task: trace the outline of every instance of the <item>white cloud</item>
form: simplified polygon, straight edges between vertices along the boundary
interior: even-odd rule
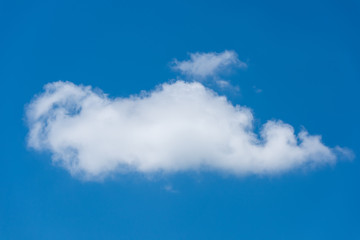
[[[216,82],[219,87],[223,88],[227,88],[231,86],[229,82],[224,80],[217,80]]]
[[[235,86],[230,83],[229,81],[223,80],[219,79],[221,80],[216,80],[215,82],[217,87],[218,87],[222,90],[230,90],[234,92],[239,92],[240,90],[239,86]]]
[[[246,68],[247,64],[239,60],[237,54],[233,51],[226,50],[220,53],[213,52],[207,53],[190,53],[190,60],[184,61],[178,61],[176,58],[173,62],[172,68],[177,71],[178,71],[184,75],[195,78],[202,78],[211,77],[215,76],[221,72],[226,70],[231,67]]]
[[[262,93],[263,90],[259,88],[258,88],[255,86],[253,86],[253,91],[254,89],[255,93]]]
[[[178,191],[174,189],[172,185],[169,184],[164,186],[164,190],[168,191],[166,192],[174,193],[178,193]]]
[[[296,137],[293,127],[280,121],[268,121],[257,135],[253,128],[253,114],[249,108],[233,105],[223,96],[218,95],[198,82],[187,83],[180,81],[170,84],[164,83],[156,90],[140,96],[132,96],[128,98],[110,98],[105,94],[94,92],[91,87],[60,81],[45,85],[43,93],[35,97],[27,108],[27,120],[29,128],[28,145],[37,150],[50,152],[54,162],[61,165],[75,175],[90,179],[94,179],[118,172],[139,172],[144,173],[165,172],[169,173],[192,170],[205,170],[220,171],[237,175],[278,173],[305,166],[315,166],[336,162],[336,152],[345,151],[340,148],[336,151],[324,145],[319,136],[310,135],[305,131],[301,131]]]

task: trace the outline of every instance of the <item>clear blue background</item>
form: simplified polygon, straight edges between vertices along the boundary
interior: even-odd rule
[[[188,173],[157,177],[150,180],[142,176],[126,175],[102,183],[81,181],[70,176],[65,170],[52,166],[49,155],[35,152],[26,148],[27,129],[24,120],[24,105],[50,81],[67,80],[100,88],[112,96],[125,96],[149,89],[177,75],[169,70],[169,62],[174,58],[185,59],[188,52],[235,50],[250,67],[246,70],[237,72],[227,79],[241,88],[240,93],[225,92],[233,103],[249,106],[254,110],[257,126],[269,119],[280,119],[294,126],[297,131],[304,125],[311,134],[321,134],[325,144],[333,147],[339,145],[350,148],[359,157],[360,113],[359,109],[360,71],[360,1],[195,1],[36,1],[0,0],[0,84],[1,130],[0,147],[0,239],[194,239],[360,239],[360,166],[357,157],[351,162],[345,161],[310,172],[294,171],[281,176],[241,178],[214,173]],[[172,193],[163,188],[170,184],[178,193]],[[254,87],[264,90],[257,94]]]

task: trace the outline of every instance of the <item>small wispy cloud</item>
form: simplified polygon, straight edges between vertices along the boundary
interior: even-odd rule
[[[164,186],[164,190],[171,193],[178,193],[178,190],[175,190],[171,184],[168,184]]]
[[[262,93],[263,91],[263,90],[255,86],[253,86],[253,89],[255,93]]]
[[[217,80],[216,83],[219,87],[223,88],[227,88],[231,86],[229,82],[224,80]]]
[[[222,72],[228,70],[232,68],[247,68],[247,63],[243,62],[238,59],[238,55],[233,51],[226,50],[219,53],[215,52],[205,53],[190,53],[190,59],[188,60],[181,61],[174,59],[172,63],[172,69],[179,72],[184,75],[190,77],[194,78],[199,79],[216,76]]]
[[[239,86],[233,85],[228,81],[220,79],[219,80],[215,80],[215,83],[217,87],[221,90],[229,90],[233,92],[239,92],[240,90]]]

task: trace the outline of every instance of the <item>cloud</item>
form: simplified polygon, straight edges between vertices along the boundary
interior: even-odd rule
[[[226,50],[220,53],[213,52],[207,53],[190,53],[190,60],[184,61],[179,61],[175,59],[172,64],[173,64],[172,69],[178,71],[182,74],[194,78],[202,78],[213,77],[220,73],[229,69],[232,67],[242,68],[246,68],[247,64],[239,60],[237,54],[233,51]]]
[[[296,135],[292,126],[279,121],[267,121],[259,133],[254,131],[252,111],[248,108],[231,104],[225,96],[220,96],[200,83],[179,81],[161,84],[155,90],[126,98],[111,98],[107,95],[93,90],[90,86],[76,85],[70,82],[60,81],[44,85],[44,92],[36,96],[27,107],[26,114],[29,128],[28,145],[36,150],[50,152],[54,163],[67,169],[71,174],[91,180],[105,177],[114,173],[138,172],[143,173],[170,173],[195,170],[218,171],[236,175],[261,174],[275,174],[301,167],[316,166],[335,163],[338,152],[347,151],[340,148],[330,148],[321,143],[321,136],[311,135],[304,130]],[[205,74],[206,70],[193,70],[201,72]],[[195,63],[197,58],[193,56]]]
[[[253,86],[253,91],[254,89],[255,93],[261,93],[264,91],[262,89],[258,88],[255,86]]]
[[[164,190],[171,193],[178,193],[178,191],[174,189],[172,185],[169,184],[164,186]]]
[[[217,87],[218,87],[222,90],[230,90],[235,92],[239,92],[240,90],[241,89],[237,86],[232,85],[229,81],[223,80],[216,80],[215,82]]]

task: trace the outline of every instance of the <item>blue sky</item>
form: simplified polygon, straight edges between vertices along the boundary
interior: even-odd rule
[[[285,1],[162,1],[145,2],[76,1],[0,1],[0,64],[1,114],[0,188],[0,239],[341,239],[360,239],[359,146],[359,110],[360,48],[359,17],[360,5],[355,1],[302,1],[297,3]],[[41,94],[45,84],[61,80],[93,87],[93,94],[106,93],[112,101],[145,91],[151,92],[161,83],[174,83],[172,79],[185,79],[187,86],[193,86],[194,81],[226,97],[234,105],[245,106],[252,111],[254,132],[259,133],[267,120],[280,120],[292,126],[297,134],[305,128],[311,135],[321,135],[323,144],[330,149],[339,146],[352,150],[355,158],[337,157],[333,163],[318,164],[312,169],[295,166],[279,173],[259,174],[255,172],[264,168],[236,168],[241,174],[230,172],[219,163],[210,171],[195,167],[192,162],[183,167],[173,160],[170,165],[184,168],[169,173],[164,164],[152,165],[156,171],[148,174],[145,165],[133,165],[136,170],[123,173],[105,171],[106,177],[100,179],[96,177],[85,178],[60,164],[53,164],[54,148],[44,146],[42,151],[29,147],[29,129],[26,108],[36,94]],[[174,68],[174,58],[181,62],[188,61],[193,53],[222,53],[226,50],[236,53],[236,63],[243,62],[247,67],[233,67],[200,79]],[[227,81],[232,87],[222,88],[216,84],[217,79]],[[82,173],[92,173],[86,164],[79,168]],[[222,158],[215,158],[214,163],[224,162]],[[208,95],[216,102],[216,95]]]

